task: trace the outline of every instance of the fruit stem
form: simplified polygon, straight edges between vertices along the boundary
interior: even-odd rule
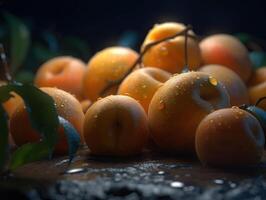
[[[9,82],[12,82],[13,81],[12,78],[10,71],[10,69],[7,63],[7,61],[6,54],[4,49],[3,44],[0,43],[0,63],[1,67],[0,74],[0,79],[3,79]]]
[[[135,61],[131,67],[129,69],[120,79],[113,81],[111,81],[107,80],[108,84],[100,93],[100,96],[102,96],[110,89],[115,86],[120,84],[135,68],[138,64],[142,67],[142,61],[143,57],[152,47],[157,45],[161,43],[175,38],[179,36],[185,36],[185,66],[187,66],[188,59],[187,50],[187,41],[188,37],[195,39],[197,39],[198,38],[194,35],[188,33],[189,30],[192,30],[192,26],[190,25],[189,24],[186,28],[179,32],[171,36],[167,37],[161,39],[150,43],[145,46],[142,52],[140,52],[139,56]]]
[[[192,29],[193,28],[189,25],[186,27],[191,27],[191,29],[187,29],[184,34],[185,39],[184,46],[184,54],[185,58],[184,63],[185,61],[184,66],[183,72],[184,71],[189,71],[188,64],[188,50],[187,46],[188,48],[187,42],[188,44],[188,31]]]
[[[255,106],[258,106],[262,101],[266,99],[266,96],[259,98],[255,104]]]

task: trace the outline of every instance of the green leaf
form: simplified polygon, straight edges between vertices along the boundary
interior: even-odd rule
[[[126,31],[126,33],[125,31],[119,39],[118,42],[118,46],[123,46],[133,48],[135,48],[138,41],[138,36],[137,32],[133,31]]]
[[[30,71],[23,70],[23,71],[18,72],[18,74],[16,74],[15,79],[18,82],[25,84],[32,84],[34,80],[34,74]]]
[[[18,69],[23,63],[27,55],[29,49],[30,43],[30,33],[28,29],[24,23],[19,19],[13,15],[9,13],[5,12],[4,14],[4,18],[6,21],[9,28],[10,34],[10,53],[11,67],[13,72],[16,72]]]
[[[239,33],[235,34],[235,36],[236,37],[244,44],[246,44],[251,41],[252,38],[249,34],[245,33]]]
[[[75,128],[74,128],[70,122],[63,118],[59,116],[59,121],[61,126],[62,125],[64,129],[64,132],[67,138],[68,144],[69,158],[70,162],[71,162],[75,155],[80,145],[80,137],[78,133]]]
[[[62,41],[62,54],[65,55],[71,55],[77,57],[79,57],[86,60],[89,58],[90,52],[89,45],[88,47],[87,42],[77,37],[67,36],[69,37],[65,37]]]
[[[251,52],[249,55],[251,61],[254,68],[258,68],[264,66],[266,66],[266,54],[265,52],[253,51],[255,52]]]
[[[257,118],[261,125],[264,130],[266,130],[266,112],[262,109],[256,106],[250,106],[246,108],[246,112],[247,111],[253,115],[253,116]]]
[[[40,160],[44,158],[47,158],[50,152],[49,151],[49,145],[44,141],[37,143],[32,143],[26,144],[17,149],[12,155],[9,167],[10,167],[10,170],[14,170],[19,167],[27,163]]]
[[[0,172],[3,169],[6,163],[8,151],[8,120],[7,115],[1,103],[0,106]]]
[[[10,96],[10,92],[14,91],[16,93],[22,97],[25,103],[27,110],[29,114],[32,126],[38,131],[46,142],[49,149],[51,155],[58,140],[58,136],[57,132],[59,125],[58,115],[56,109],[53,98],[47,94],[43,92],[39,89],[32,85],[28,85],[24,84],[24,85],[16,83],[11,83],[13,84],[8,84],[0,87],[0,101],[3,102],[7,100]]]

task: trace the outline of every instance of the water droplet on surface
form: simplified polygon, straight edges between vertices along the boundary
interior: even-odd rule
[[[63,160],[62,160],[56,163],[55,165],[58,166],[69,162],[69,159],[65,159]]]
[[[177,188],[180,188],[184,187],[184,183],[178,181],[174,181],[176,182],[172,182],[171,185],[170,183],[171,187]]]
[[[231,188],[234,188],[238,185],[236,183],[232,182],[230,182],[229,185]]]
[[[64,104],[61,104],[60,107],[63,108],[64,106]]]
[[[66,171],[65,170],[65,174],[72,174],[83,173],[87,171],[85,168],[72,168],[74,169],[70,169]]]
[[[165,108],[165,104],[162,99],[161,101],[160,99],[159,106],[159,110],[161,110]]]
[[[209,76],[209,80],[208,78],[210,84],[214,85],[212,86],[217,86],[218,82],[217,79],[213,78],[215,77]]]
[[[96,120],[98,117],[97,113],[96,115],[93,116]]]
[[[219,185],[224,184],[224,180],[220,179],[216,179],[215,178],[214,183]]]
[[[161,175],[165,174],[165,172],[163,171],[158,171],[158,174]]]
[[[188,187],[184,187],[184,191],[190,192],[188,191],[192,191],[196,188],[193,186],[186,186]]]

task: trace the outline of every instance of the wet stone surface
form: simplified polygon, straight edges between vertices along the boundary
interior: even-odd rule
[[[183,159],[179,160],[174,157],[167,157],[160,155],[156,155],[146,154],[140,158],[121,159],[99,158],[90,157],[86,152],[81,152],[69,167],[66,158],[60,158],[49,161],[42,161],[26,165],[18,169],[12,176],[6,177],[2,177],[0,181],[0,194],[5,195],[17,195],[16,198],[25,199],[131,199],[198,199],[255,199],[266,199],[266,172],[265,157],[261,164],[255,168],[227,170],[215,169],[204,167],[196,160],[189,160]]]

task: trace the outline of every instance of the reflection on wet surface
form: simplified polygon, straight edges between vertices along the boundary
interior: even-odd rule
[[[215,188],[227,189],[223,192],[235,189],[244,181],[260,178],[264,182],[264,175],[266,171],[265,156],[261,164],[257,167],[245,169],[236,169],[230,170],[210,168],[202,166],[197,160],[179,159],[175,156],[167,157],[165,155],[145,153],[143,156],[124,159],[112,158],[98,158],[90,156],[87,150],[82,150],[70,165],[67,158],[59,158],[49,161],[41,161],[26,165],[17,170],[12,177],[7,178],[11,184],[15,180],[18,187],[20,181],[23,186],[26,181],[30,187],[36,185],[45,185],[50,186],[59,183],[69,184],[73,181],[80,183],[77,187],[82,187],[82,184],[90,184],[94,187],[93,183],[103,184],[101,190],[108,184],[114,186],[117,184],[129,187],[131,183],[137,187],[144,185],[140,190],[151,185],[156,186],[159,191],[164,187],[167,192],[181,190],[185,193],[199,193],[203,196],[204,190],[209,191]],[[3,186],[3,178],[1,184]]]

